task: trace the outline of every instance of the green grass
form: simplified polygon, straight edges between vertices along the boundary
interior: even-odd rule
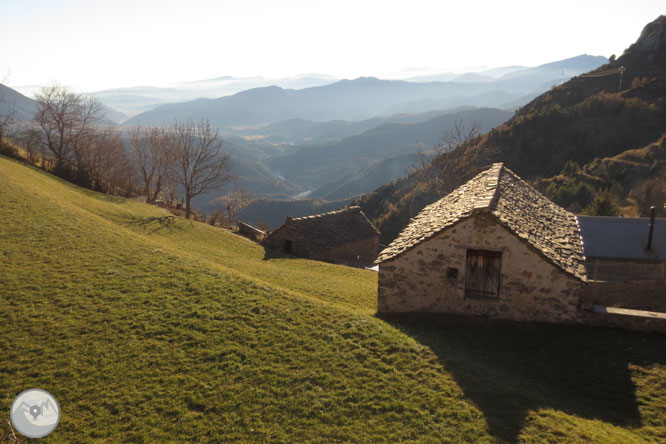
[[[45,388],[58,398],[63,416],[58,428],[43,442],[387,442],[439,443],[444,442],[658,442],[666,439],[666,339],[662,336],[586,327],[504,323],[446,317],[435,319],[380,319],[376,317],[376,273],[293,258],[268,251],[224,230],[179,219],[168,225],[159,223],[165,212],[136,202],[85,191],[0,156],[0,374],[0,438],[6,432],[9,407],[15,395],[31,387]]]

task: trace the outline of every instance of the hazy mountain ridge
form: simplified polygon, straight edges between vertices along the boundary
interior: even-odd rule
[[[369,166],[377,161],[415,152],[418,142],[428,149],[438,144],[445,130],[451,129],[456,121],[461,120],[469,125],[473,122],[480,122],[483,133],[501,124],[513,114],[508,111],[481,108],[448,113],[417,123],[399,123],[385,124],[339,141],[321,145],[306,146],[268,160],[267,165],[274,171],[278,171],[289,180],[314,190],[332,182],[338,181],[341,177]]]
[[[103,102],[127,114],[134,115],[144,112],[166,103],[184,102],[204,98],[211,99],[234,94],[250,89],[274,85],[286,88],[298,89],[328,84],[340,79],[334,77],[317,74],[288,78],[271,79],[259,76],[253,77],[243,77],[221,76],[209,79],[179,82],[166,87],[142,86],[119,88],[115,88],[98,91],[91,93],[101,98]]]
[[[216,99],[202,99],[184,103],[164,105],[136,116],[129,120],[127,124],[164,124],[176,118],[197,118],[206,117],[221,127],[267,124],[297,118],[319,121],[336,120],[358,120],[396,112],[407,103],[413,104],[401,111],[418,112],[433,110],[433,102],[436,109],[479,104],[478,100],[470,102],[467,98],[500,91],[506,93],[502,101],[515,100],[550,82],[555,84],[577,72],[584,72],[604,62],[606,58],[584,55],[552,63],[537,67],[520,70],[521,76],[516,78],[503,78],[487,82],[411,82],[403,80],[383,80],[371,77],[363,77],[352,80],[341,80],[331,84],[295,90],[273,86],[252,89]],[[422,106],[417,104],[424,99]],[[562,69],[566,71],[563,78]]]
[[[37,108],[36,103],[33,99],[29,98],[15,90],[0,83],[0,114],[4,114],[13,113],[13,118],[17,120],[32,120]]]
[[[429,119],[456,110],[435,110],[421,113],[400,113],[391,115],[387,117],[377,117],[359,121],[335,120],[320,122],[298,118],[291,119],[262,126],[243,129],[232,128],[227,131],[231,134],[250,136],[264,136],[266,141],[274,143],[288,143],[303,144],[320,143],[340,139],[358,134],[383,124],[392,123],[413,123],[422,122]]]

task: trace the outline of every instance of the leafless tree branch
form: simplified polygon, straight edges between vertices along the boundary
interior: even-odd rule
[[[211,125],[208,119],[203,119],[198,122],[191,120],[183,122],[175,121],[170,128],[173,138],[170,149],[170,161],[169,176],[184,189],[186,218],[190,218],[191,210],[191,199],[206,192],[217,190],[236,179],[231,169],[230,153],[222,150],[222,142],[219,138],[219,131]]]

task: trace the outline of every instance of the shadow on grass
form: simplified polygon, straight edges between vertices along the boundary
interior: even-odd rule
[[[491,435],[512,443],[516,441],[528,413],[543,408],[551,408],[584,418],[601,420],[620,426],[640,426],[641,421],[629,364],[666,363],[666,341],[663,335],[641,333],[576,325],[559,325],[513,322],[451,316],[428,317],[411,315],[381,317],[432,350],[437,355],[442,366],[451,373],[468,398],[485,414]]]
[[[174,231],[172,230],[182,231],[182,227],[174,224],[175,216],[171,215],[156,217],[143,217],[143,218],[132,216],[122,216],[114,218],[116,222],[137,226],[145,230],[150,234],[163,230]]]
[[[264,256],[262,260],[285,259],[298,259],[298,257],[264,246],[263,245],[264,251]]]

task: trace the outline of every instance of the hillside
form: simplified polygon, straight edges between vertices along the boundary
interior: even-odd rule
[[[439,143],[444,131],[450,130],[460,119],[467,125],[478,121],[482,132],[488,131],[502,123],[512,115],[512,112],[488,108],[474,108],[447,112],[422,122],[412,123],[387,123],[368,130],[363,133],[325,144],[313,145],[296,148],[285,154],[271,158],[266,162],[272,171],[277,171],[289,181],[314,190],[333,182],[339,181],[343,176],[356,172],[377,162],[415,152],[419,142],[428,150]],[[357,190],[362,193],[371,191],[375,188],[366,188]],[[390,175],[385,178],[384,182],[393,179]],[[350,197],[355,194],[350,194],[342,197]]]
[[[27,97],[15,90],[4,85],[0,84],[0,115],[4,115],[13,112],[13,118],[17,120],[30,120],[34,116],[36,109],[36,105],[35,101]]]
[[[596,159],[582,166],[570,161],[557,176],[537,180],[535,184],[538,189],[557,204],[578,212],[589,205],[599,190],[609,190],[626,216],[650,216],[650,206],[660,202],[666,202],[666,137],[662,137],[660,141],[641,148],[626,151],[615,156]],[[657,215],[666,217],[666,207],[656,205]]]
[[[361,195],[371,190],[376,189],[388,181],[400,178],[406,175],[414,166],[415,161],[414,154],[405,154],[378,161],[358,171],[354,171],[333,182],[329,183],[313,192],[309,197],[330,200],[343,199]]]
[[[656,142],[666,131],[666,17],[662,16],[647,26],[636,43],[626,50],[622,56],[584,75],[577,76],[541,95],[518,110],[515,116],[494,130],[434,160],[428,171],[417,172],[413,176],[380,188],[357,202],[368,216],[378,223],[384,244],[394,238],[413,216],[425,206],[495,162],[501,161],[523,178],[529,180],[551,177],[558,174],[569,160],[583,165],[596,159],[615,156],[627,150],[639,148]],[[445,178],[445,185],[434,191],[423,178],[434,176]]]
[[[375,313],[376,275],[371,272],[292,258],[266,250],[229,232],[177,218],[170,223],[161,210],[133,201],[85,191],[0,155],[0,310],[3,314],[0,332],[1,437],[9,435],[7,416],[13,396],[28,387],[41,387],[54,394],[64,412],[61,422],[45,442],[419,442],[529,442],[648,443],[666,439],[666,344],[661,336],[579,326],[557,326],[456,320],[377,319]]]

